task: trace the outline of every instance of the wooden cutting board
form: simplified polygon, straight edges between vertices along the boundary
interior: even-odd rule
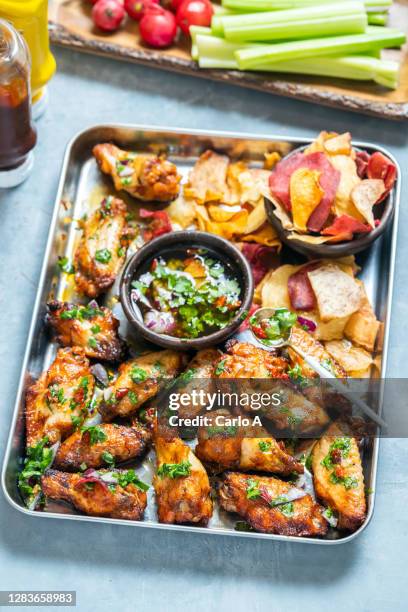
[[[402,65],[400,85],[397,90],[391,91],[373,83],[316,77],[306,77],[282,75],[270,75],[223,70],[200,70],[190,56],[188,40],[183,38],[177,45],[165,50],[155,50],[143,45],[139,39],[137,23],[129,19],[120,30],[112,34],[103,34],[93,26],[91,18],[91,5],[84,0],[49,0],[49,24],[51,41],[58,45],[109,57],[145,64],[150,66],[241,86],[330,106],[391,119],[408,120],[408,44],[401,50],[385,50],[384,57],[401,61]],[[408,33],[408,0],[395,0],[391,9],[389,25],[403,29]]]

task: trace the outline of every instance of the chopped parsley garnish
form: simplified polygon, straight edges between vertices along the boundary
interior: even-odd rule
[[[229,426],[211,426],[207,427],[206,431],[208,436],[210,438],[217,435],[234,436],[237,432],[239,427],[231,425]]]
[[[270,451],[271,449],[271,442],[269,441],[261,440],[260,442],[259,440],[258,446],[261,452],[266,453]]]
[[[247,482],[247,486],[246,493],[247,499],[256,499],[261,496],[261,492],[259,488],[259,481],[257,481],[253,479],[248,479]]]
[[[88,346],[94,349],[97,349],[98,347],[98,343],[96,339],[94,337],[90,337],[88,340]]]
[[[86,471],[88,468],[87,464],[84,462],[82,462],[79,467],[81,471]]]
[[[77,416],[71,415],[71,420],[74,427],[74,430],[78,429],[81,424],[83,420],[81,417]]]
[[[98,250],[97,250],[95,254],[95,260],[103,264],[107,264],[111,259],[112,255],[110,250],[106,248]]]
[[[178,463],[163,463],[158,469],[157,473],[160,478],[168,477],[173,479],[181,477],[185,477],[190,474],[191,464],[189,461],[185,461]]]
[[[149,485],[148,485],[139,479],[134,469],[130,469],[125,472],[118,472],[114,473],[114,477],[118,480],[118,485],[124,488],[130,484],[134,485],[143,491],[147,491],[149,489]]]
[[[289,377],[291,381],[298,385],[299,387],[303,387],[307,386],[307,381],[305,377],[303,376],[301,367],[299,364],[295,364],[292,368],[288,368],[287,372]]]
[[[48,437],[45,437],[34,446],[26,448],[26,457],[24,461],[24,466],[18,477],[18,486],[25,502],[28,506],[39,491],[40,480],[45,471],[51,464],[53,460],[53,451],[45,446],[49,443]]]
[[[60,318],[64,320],[71,320],[75,319],[82,320],[88,320],[93,318],[97,316],[103,316],[103,312],[101,309],[90,306],[82,306],[76,305],[71,308],[67,310],[63,310],[60,315]]]
[[[73,265],[69,260],[67,257],[59,257],[58,262],[58,266],[60,270],[70,275],[75,273],[75,269]]]
[[[138,401],[138,397],[136,393],[134,391],[130,390],[129,390],[127,395],[132,405],[136,405]]]
[[[147,379],[148,375],[148,373],[143,369],[136,366],[135,366],[131,369],[130,374],[131,381],[137,384],[143,382]]]
[[[121,179],[121,182],[123,186],[130,186],[132,184],[132,180],[131,177],[126,177]]]
[[[339,451],[339,459],[346,458],[350,452],[351,444],[351,439],[346,437],[337,438],[330,446],[328,454],[324,458],[320,463],[328,470],[334,469],[334,460],[333,451]],[[339,461],[336,462],[339,463]]]
[[[103,442],[107,440],[107,436],[101,427],[96,425],[97,426],[86,426],[81,428],[81,433],[89,433],[89,442],[91,446],[99,442]]]
[[[115,460],[113,456],[110,452],[106,451],[105,451],[101,454],[101,458],[107,465],[112,466],[114,466],[115,462]]]
[[[118,257],[124,257],[126,253],[126,251],[125,247],[120,247],[117,249],[117,253]]]
[[[101,327],[97,324],[96,324],[91,327],[91,330],[94,335],[95,334],[99,333],[101,331]]]
[[[220,376],[224,371],[225,370],[225,366],[227,359],[225,358],[218,363],[216,368],[215,370],[215,374],[216,376]]]
[[[54,384],[49,387],[49,390],[51,398],[61,404],[63,404],[67,401],[64,395],[64,391],[63,388],[60,388],[56,385]]]
[[[256,312],[249,320],[252,330],[259,340],[266,345],[272,344],[288,337],[293,326],[297,321],[297,315],[286,308],[277,308],[273,316],[259,321]]]
[[[340,484],[344,486],[346,490],[348,490],[352,488],[356,488],[358,485],[358,480],[354,477],[349,476],[341,477],[337,476],[335,472],[333,471],[330,475],[329,479],[332,484]]]

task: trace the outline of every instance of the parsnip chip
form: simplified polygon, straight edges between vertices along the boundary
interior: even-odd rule
[[[269,197],[270,190],[269,189],[269,178],[272,173],[267,170],[256,168],[250,168],[240,173],[240,174],[237,178],[241,188],[241,194],[240,198],[241,204],[246,204],[257,205],[264,196]]]
[[[240,236],[243,232],[247,224],[248,211],[244,210],[234,214],[227,222],[220,222],[212,221],[205,206],[196,206],[198,226],[200,230],[215,234],[230,240],[235,236]]]
[[[351,134],[348,132],[341,134],[325,140],[323,145],[324,151],[330,155],[345,155],[349,156],[352,150],[351,143]]]
[[[230,161],[228,157],[223,155],[219,155],[213,151],[209,150],[200,156],[189,176],[189,181],[185,187],[184,192],[187,198],[193,198],[200,204],[211,201],[221,201],[228,200],[229,191],[227,183],[227,172]]]
[[[355,162],[350,156],[342,155],[334,155],[329,157],[330,161],[334,168],[340,172],[340,181],[337,188],[334,206],[336,215],[340,216],[344,214],[351,216],[360,221],[364,221],[364,217],[357,209],[351,199],[351,194],[354,188],[362,182],[357,173],[357,167]]]
[[[320,202],[324,194],[319,182],[320,172],[316,170],[312,170],[307,168],[299,168],[293,172],[290,178],[290,198],[292,209],[293,222],[296,230],[303,232],[307,232],[307,222],[310,216]]]
[[[241,205],[229,206],[221,204],[208,204],[207,209],[208,214],[211,220],[217,223],[223,223],[228,221],[232,219],[236,214],[242,211]]]
[[[318,136],[305,150],[305,154],[317,152],[325,152],[325,142],[330,139],[338,137],[338,135],[336,132],[332,132],[322,131]]]
[[[349,316],[358,310],[362,302],[363,294],[360,285],[351,277],[334,264],[328,264],[308,272],[308,276],[315,294],[318,306],[319,314],[322,321],[328,321]]]
[[[261,294],[262,302],[262,307],[268,307],[275,308],[284,307],[290,310],[291,306],[288,291],[288,278],[302,267],[286,264],[267,274],[264,280]]]
[[[175,200],[165,209],[172,223],[173,224],[177,224],[181,229],[185,229],[194,223],[196,217],[195,200],[185,198],[184,194],[180,194],[178,198]]]
[[[345,336],[355,344],[363,347],[368,351],[373,351],[375,346],[376,340],[381,324],[377,319],[371,305],[365,292],[363,283],[360,281],[356,281],[360,284],[363,295],[362,302],[359,309],[354,313],[352,315],[348,321],[344,331]]]
[[[324,344],[327,351],[346,371],[349,375],[352,371],[358,372],[363,372],[369,369],[373,362],[371,354],[362,348],[354,346],[349,340],[344,339],[342,340],[329,341]]]
[[[373,207],[381,197],[385,190],[385,185],[383,179],[365,179],[352,190],[351,195],[351,200],[357,209],[372,228],[375,227],[373,211],[372,212]]]

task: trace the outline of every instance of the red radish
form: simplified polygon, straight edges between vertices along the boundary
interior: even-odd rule
[[[151,6],[151,5],[155,5],[159,4],[159,0],[124,0],[124,7],[128,15],[133,19],[137,21],[141,20],[144,14]]]
[[[153,47],[160,48],[166,47],[172,44],[177,34],[177,25],[175,16],[169,11],[155,5],[148,10],[144,15],[139,26],[140,35],[144,42]]]
[[[175,12],[177,11],[179,7],[184,1],[185,0],[171,0],[170,5],[170,9]]]
[[[184,33],[188,35],[190,26],[194,25],[201,26],[210,26],[213,13],[213,8],[211,2],[208,0],[184,0],[177,10],[176,18],[178,24]]]
[[[92,17],[95,24],[98,27],[103,31],[110,32],[117,30],[120,26],[125,16],[125,11],[123,5],[117,0],[99,0],[94,6],[92,10]]]

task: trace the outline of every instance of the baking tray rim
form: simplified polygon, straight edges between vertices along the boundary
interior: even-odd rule
[[[216,535],[225,535],[296,543],[326,545],[346,544],[358,537],[367,527],[372,519],[375,503],[380,437],[374,439],[370,472],[372,475],[370,484],[373,491],[369,510],[366,519],[359,529],[346,537],[332,540],[261,533],[257,532],[242,532],[218,528],[212,529],[190,525],[178,525],[116,519],[83,515],[51,513],[42,513],[19,506],[11,497],[6,486],[6,474],[21,400],[26,382],[25,377],[31,350],[49,258],[53,244],[60,203],[62,199],[71,154],[76,142],[87,134],[98,130],[121,129],[142,132],[153,132],[167,134],[177,134],[211,138],[297,143],[304,145],[311,142],[313,138],[288,136],[254,134],[239,132],[166,127],[147,124],[104,123],[93,125],[79,131],[68,141],[65,151],[45,249],[38,284],[16,396],[2,467],[1,482],[3,493],[8,503],[14,508],[25,515],[46,518],[64,519],[148,528],[164,529],[173,531],[192,532]],[[374,148],[388,156],[396,166],[398,179],[394,188],[394,211],[391,236],[390,257],[388,269],[389,283],[386,307],[381,375],[385,377],[388,353],[392,303],[394,287],[395,265],[401,185],[401,169],[393,154],[383,147],[373,143],[364,141],[353,141],[354,145],[361,148]],[[380,402],[380,415],[382,410],[382,396]]]

